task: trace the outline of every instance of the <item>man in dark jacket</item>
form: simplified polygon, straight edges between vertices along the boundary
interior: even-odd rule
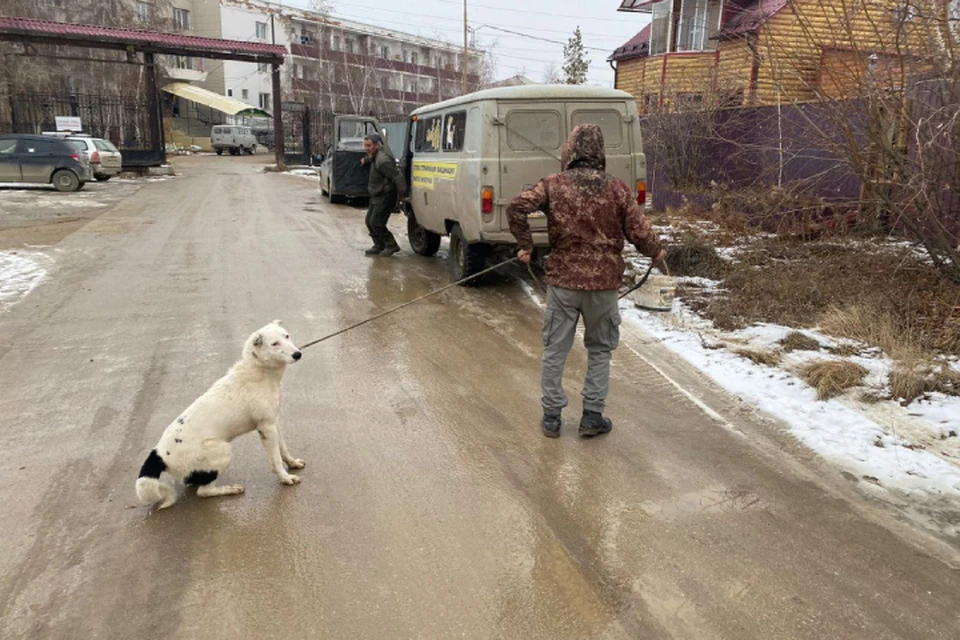
[[[507,212],[511,231],[519,245],[518,258],[529,263],[533,249],[533,241],[527,217],[538,210],[546,214],[551,251],[547,264],[548,300],[543,329],[542,391],[543,431],[548,438],[560,436],[561,412],[568,402],[561,384],[565,362],[573,343],[579,318],[583,317],[585,326],[584,343],[588,351],[588,368],[583,389],[583,413],[578,432],[584,437],[609,433],[613,423],[602,415],[609,387],[609,368],[612,351],[618,346],[620,318],[617,291],[622,282],[625,266],[622,256],[625,240],[629,240],[643,254],[656,260],[665,258],[660,242],[635,200],[629,187],[621,180],[605,172],[605,156],[602,132],[597,125],[580,125],[573,130],[563,149],[562,160],[563,173],[547,176],[531,189],[522,193],[511,202]]]
[[[398,167],[395,159],[387,148],[383,146],[381,137],[377,134],[371,134],[364,139],[364,149],[368,155],[361,160],[361,164],[370,164],[368,187],[370,202],[366,220],[367,227],[374,245],[364,253],[369,256],[379,255],[389,257],[400,251],[399,245],[387,226],[391,214],[396,208],[398,199],[405,197],[406,187],[405,180]]]

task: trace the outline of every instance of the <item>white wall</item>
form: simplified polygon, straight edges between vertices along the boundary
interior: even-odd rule
[[[252,9],[224,5],[221,9],[221,38],[249,42],[273,43],[272,37],[275,33],[275,44],[286,47],[290,44],[281,20],[276,20],[274,31],[271,31],[270,16],[263,12]],[[225,61],[223,65],[224,77],[223,95],[230,95],[253,106],[259,106],[260,93],[273,94],[272,81],[269,65],[264,72],[258,71],[257,64],[231,61]],[[258,22],[266,24],[266,38],[256,38],[256,26]],[[272,102],[266,108],[272,111]],[[243,97],[245,89],[248,97]]]

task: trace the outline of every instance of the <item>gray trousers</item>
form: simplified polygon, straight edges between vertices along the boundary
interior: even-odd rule
[[[579,291],[550,286],[543,327],[542,394],[542,405],[545,412],[557,413],[567,406],[568,400],[563,390],[562,382],[566,359],[573,344],[579,319],[583,317],[585,327],[584,344],[588,352],[588,368],[582,392],[584,409],[603,413],[609,389],[609,371],[612,352],[618,346],[621,320],[619,311],[617,291]]]

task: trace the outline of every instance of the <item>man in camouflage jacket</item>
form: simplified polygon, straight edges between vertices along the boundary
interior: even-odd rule
[[[520,261],[529,262],[533,251],[533,241],[527,217],[538,210],[546,214],[551,251],[547,263],[548,302],[543,325],[542,395],[543,433],[549,437],[559,437],[562,412],[568,401],[562,387],[562,377],[566,359],[573,343],[579,317],[583,316],[585,326],[584,343],[589,353],[587,374],[583,390],[583,414],[579,430],[580,435],[591,436],[609,433],[613,423],[602,415],[609,387],[609,368],[612,351],[618,346],[620,318],[617,291],[622,282],[625,266],[622,256],[625,240],[629,240],[642,254],[657,260],[665,258],[660,242],[635,200],[630,188],[621,180],[606,173],[603,135],[598,125],[576,126],[564,146],[561,161],[564,172],[544,178],[533,188],[520,194],[510,204],[507,211],[511,231],[518,243]]]

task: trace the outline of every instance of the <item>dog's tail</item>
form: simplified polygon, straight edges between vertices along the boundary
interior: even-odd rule
[[[159,481],[161,473],[167,470],[167,465],[154,448],[150,453],[141,468],[136,485],[136,490],[138,497],[143,504],[159,504],[156,508],[161,509],[171,506],[176,500],[176,492],[172,486]]]

